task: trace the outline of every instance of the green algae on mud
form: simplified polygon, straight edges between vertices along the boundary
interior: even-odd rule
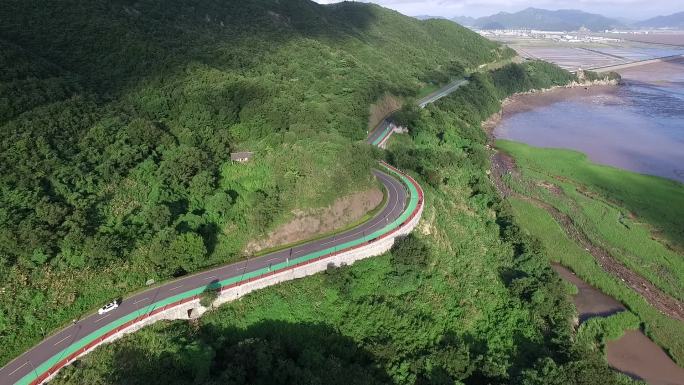
[[[585,154],[576,151],[559,149],[539,148],[516,142],[504,140],[496,140],[496,146],[514,157],[517,163],[522,169],[542,173],[549,179],[553,179],[557,181],[570,180],[592,192],[600,194],[603,199],[616,203],[633,214],[643,219],[662,235],[664,241],[684,250],[684,227],[681,222],[684,215],[684,184],[664,178],[636,173],[591,162]]]
[[[578,193],[577,180],[602,180],[601,175],[615,182],[611,189],[620,193],[610,197],[614,200],[616,196],[639,203],[647,209],[650,203],[645,198],[640,199],[629,190],[629,181],[636,179],[654,180],[653,194],[661,197],[670,194],[673,203],[678,199],[672,191],[682,187],[673,182],[660,178],[641,175],[609,167],[590,164],[583,155],[574,151],[536,148],[519,143],[506,141],[497,141],[497,147],[514,156],[522,182],[512,178],[505,178],[510,187],[524,195],[535,194],[537,199],[543,200],[569,215],[574,215],[583,231],[592,230],[591,217],[576,218],[586,213],[586,209],[568,198],[580,199],[584,203],[590,199],[587,194],[600,199],[607,193],[601,186],[581,184],[584,191]],[[570,268],[583,280],[624,304],[626,308],[638,316],[643,324],[644,332],[659,345],[664,348],[673,359],[681,365],[684,361],[684,337],[680,322],[662,314],[617,278],[604,271],[589,252],[575,243],[564,233],[563,229],[547,211],[523,199],[509,198],[517,222],[526,232],[540,240],[550,259]],[[624,227],[620,220],[633,228],[642,227],[639,234],[646,233],[647,237],[629,240],[649,242],[676,256],[674,251],[667,249],[648,236],[650,227],[637,222],[637,217],[623,218],[614,215],[609,217],[620,226]],[[596,230],[592,241],[608,242]],[[618,210],[604,201],[598,201],[609,209]],[[620,174],[624,174],[624,184],[620,182]],[[612,212],[606,209],[604,216]]]
[[[591,241],[607,250],[624,265],[646,278],[663,291],[680,300],[684,300],[684,261],[681,257],[684,253],[684,230],[681,219],[684,215],[684,185],[667,179],[635,173],[590,162],[584,154],[568,150],[537,148],[511,141],[497,141],[497,147],[514,157],[521,174],[521,181],[511,180],[512,187],[524,195],[531,196],[551,205],[572,219]]]

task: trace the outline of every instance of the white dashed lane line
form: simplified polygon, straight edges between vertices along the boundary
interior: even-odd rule
[[[9,374],[10,377],[12,375],[20,369],[27,365],[28,363],[28,361],[26,362],[22,365],[20,366],[10,373]]]
[[[63,338],[57,342],[52,345],[56,345],[55,346],[63,342],[71,336],[69,335],[67,335],[67,336]]]

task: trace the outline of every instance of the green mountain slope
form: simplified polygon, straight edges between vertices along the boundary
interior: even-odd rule
[[[511,53],[450,21],[419,21],[373,5],[350,3],[323,6],[305,0],[203,1],[181,0],[153,1],[8,1],[3,2],[0,29],[0,252],[0,331],[2,364],[40,339],[42,334],[112,298],[139,287],[151,278],[158,280],[240,258],[246,242],[287,219],[293,209],[325,206],[340,196],[370,186],[375,153],[358,141],[365,136],[370,104],[387,92],[402,96],[415,95],[424,83],[460,75],[459,69],[497,60]],[[229,152],[237,150],[254,150],[255,160],[243,166],[229,162]]]
[[[449,96],[415,113],[407,135],[392,136],[386,155],[391,162],[415,175],[425,190],[425,210],[419,225],[410,236],[398,240],[390,252],[346,266],[328,269],[324,273],[262,289],[210,312],[195,322],[180,321],[157,324],[98,349],[58,374],[54,384],[237,384],[386,384],[409,385],[474,384],[508,385],[589,384],[626,385],[635,383],[608,368],[596,337],[612,338],[622,330],[615,320],[576,330],[570,322],[575,310],[567,299],[569,292],[549,266],[542,246],[514,225],[513,218],[487,178],[489,150],[481,122],[500,108],[500,100],[514,92],[563,84],[576,78],[550,64],[530,61],[471,76],[469,82]]]

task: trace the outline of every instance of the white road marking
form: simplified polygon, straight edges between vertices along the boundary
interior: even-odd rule
[[[217,279],[217,276],[211,276],[204,279],[208,280],[213,279]]]
[[[70,337],[72,336],[68,335],[59,341],[53,344],[55,346],[61,343],[62,342],[63,342]]]
[[[333,240],[323,243],[320,245],[324,246],[328,244],[336,242],[336,241],[340,239],[333,239]]]
[[[100,318],[94,321],[96,323],[100,321],[105,318],[106,318],[110,315],[112,314],[110,313],[107,314]]]
[[[180,285],[169,289],[169,291],[172,291],[182,287],[183,286],[182,284]]]
[[[9,372],[9,376],[10,376],[16,372],[20,369],[24,367],[24,366],[28,364],[28,361],[26,362],[22,365],[20,366],[10,373]]]
[[[383,223],[380,221],[361,231],[358,231],[345,237],[346,238],[353,235],[358,235],[359,233],[368,232],[370,233],[370,230],[379,225]],[[392,213],[396,207],[397,203],[398,204],[399,200],[397,198],[397,200],[393,202],[392,208],[388,211],[388,213]],[[394,186],[393,184],[389,184],[390,187],[395,196],[397,196],[397,190]],[[390,214],[386,215],[382,219],[388,218]]]
[[[134,302],[133,303],[133,304],[137,304],[141,302],[150,299],[147,297],[140,299]]]

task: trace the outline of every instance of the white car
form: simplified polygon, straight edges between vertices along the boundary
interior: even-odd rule
[[[114,301],[104,306],[98,310],[98,314],[102,315],[115,309],[119,307],[118,301]]]

